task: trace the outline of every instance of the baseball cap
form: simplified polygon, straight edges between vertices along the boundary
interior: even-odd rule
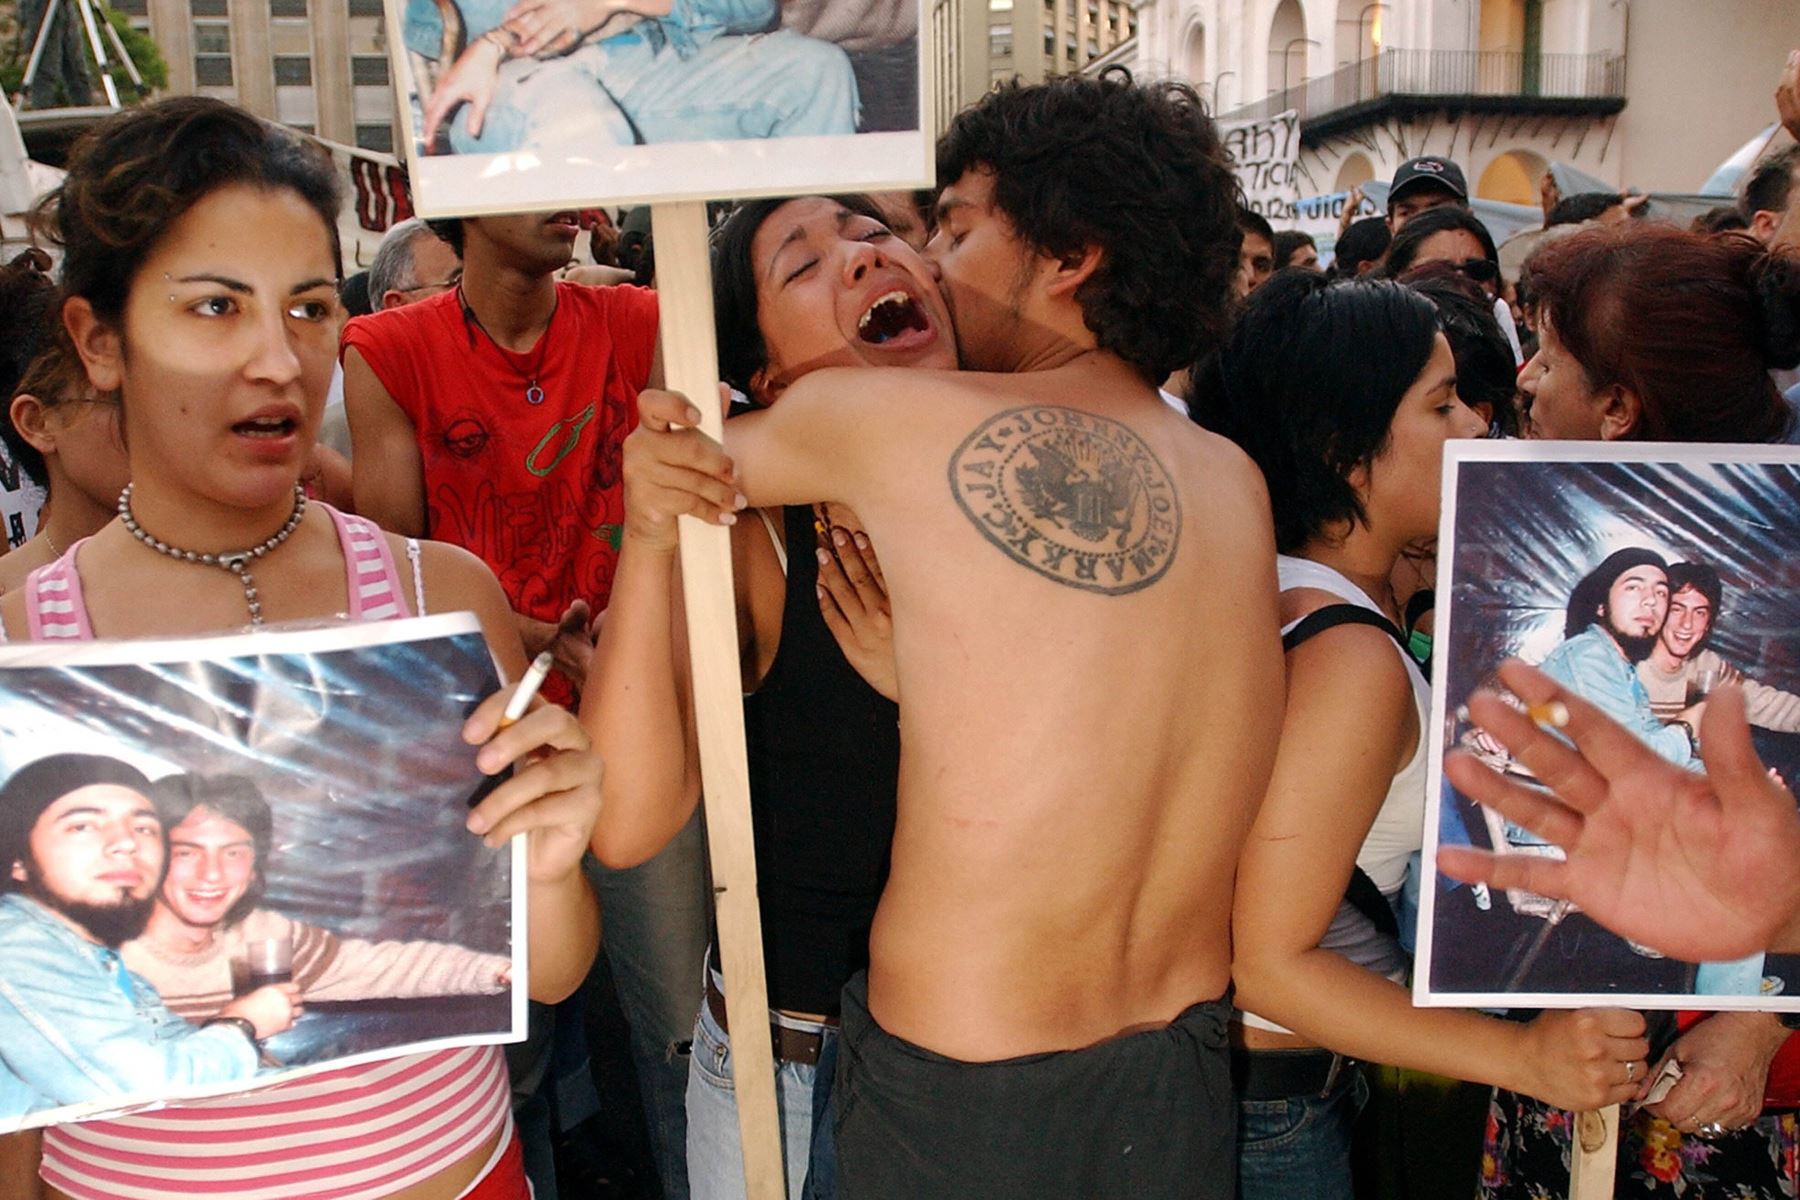
[[[1467,201],[1468,195],[1466,181],[1462,170],[1451,160],[1434,156],[1422,156],[1408,159],[1396,171],[1391,182],[1388,200],[1390,204],[1406,193],[1427,186],[1437,186],[1449,190],[1459,199]]]

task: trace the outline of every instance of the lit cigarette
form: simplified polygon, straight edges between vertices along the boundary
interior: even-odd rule
[[[531,664],[514,694],[508,703],[499,722],[499,729],[505,729],[522,718],[531,702],[540,689],[553,665],[554,659],[550,650],[539,654]]]
[[[1567,726],[1570,718],[1569,709],[1560,701],[1553,700],[1545,703],[1529,705],[1526,710],[1528,716],[1538,725],[1561,729]]]

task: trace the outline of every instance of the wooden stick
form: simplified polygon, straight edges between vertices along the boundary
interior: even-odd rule
[[[719,943],[748,1200],[786,1200],[786,1182],[777,1107],[753,846],[729,530],[688,517],[680,518],[680,555]],[[684,393],[703,414],[702,429],[715,438],[723,437],[704,201],[655,204],[652,211],[664,370],[669,388]]]
[[[1621,1111],[1617,1104],[1600,1110],[1575,1114],[1573,1138],[1569,1200],[1611,1200],[1614,1195]]]

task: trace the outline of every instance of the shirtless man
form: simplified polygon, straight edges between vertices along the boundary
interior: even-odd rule
[[[1215,132],[1189,89],[1072,77],[1033,87],[1006,86],[959,116],[939,147],[938,231],[926,250],[940,270],[967,372],[875,369],[817,371],[796,382],[770,410],[729,422],[727,457],[689,426],[698,415],[680,396],[644,393],[641,435],[680,441],[679,456],[700,473],[692,514],[727,521],[742,497],[758,505],[834,500],[852,505],[881,553],[892,604],[903,739],[892,871],[871,931],[871,969],[844,992],[838,1145],[843,1196],[1231,1196],[1234,1147],[1225,1051],[1232,868],[1269,771],[1282,698],[1271,521],[1260,477],[1244,456],[1166,407],[1154,384],[1204,349],[1222,327],[1236,263],[1236,187]],[[912,337],[924,310],[910,295],[872,295],[866,320]],[[797,278],[812,266],[799,243],[770,267]],[[1197,698],[1216,719],[1195,720]]]

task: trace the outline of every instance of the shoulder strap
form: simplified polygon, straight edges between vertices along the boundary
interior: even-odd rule
[[[1283,635],[1283,648],[1286,653],[1319,633],[1342,625],[1357,624],[1379,628],[1388,634],[1399,646],[1409,662],[1413,662],[1405,639],[1398,628],[1381,614],[1355,604],[1341,603],[1328,605],[1311,612]],[[1366,872],[1359,866],[1353,866],[1344,899],[1372,923],[1379,933],[1398,938],[1398,922],[1392,907]]]
[[[349,616],[354,620],[380,620],[410,616],[390,548],[381,529],[366,518],[344,513],[327,504],[321,504],[335,525],[345,562],[350,608]]]
[[[1359,624],[1378,628],[1385,632],[1406,652],[1408,648],[1406,640],[1397,627],[1382,614],[1356,604],[1340,603],[1324,606],[1308,614],[1282,635],[1283,651],[1288,652],[1320,633],[1344,624]]]
[[[1378,932],[1393,938],[1399,938],[1397,917],[1392,907],[1368,874],[1359,866],[1354,866],[1345,891],[1345,900],[1360,913],[1371,921]]]

